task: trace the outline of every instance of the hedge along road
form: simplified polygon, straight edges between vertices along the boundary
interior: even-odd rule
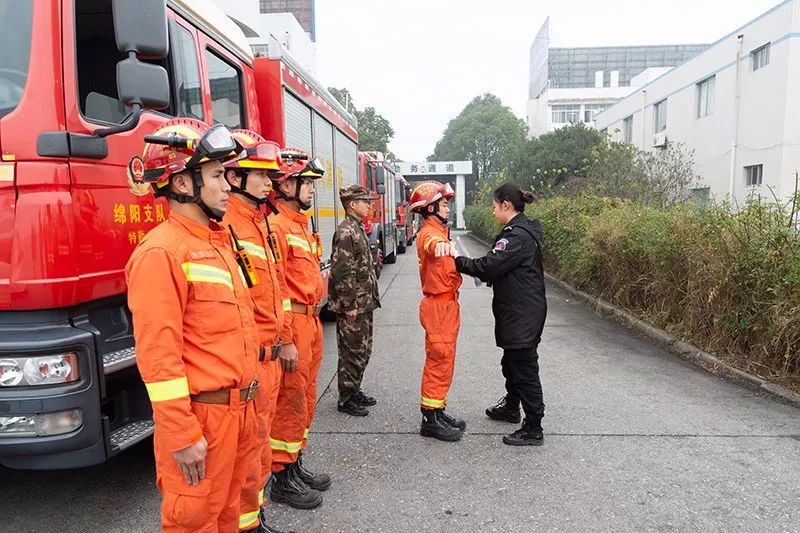
[[[411,248],[393,265],[386,265],[380,282],[385,306],[375,313],[375,351],[362,386],[380,401],[367,418],[358,419],[336,412],[335,336],[332,324],[326,324],[325,360],[320,376],[320,400],[305,465],[330,472],[335,480],[320,509],[302,512],[273,504],[268,513],[274,526],[301,532],[612,531],[800,531],[800,409],[706,372],[674,356],[665,349],[596,314],[553,286],[548,287],[549,314],[540,354],[547,415],[544,421],[546,443],[542,448],[516,449],[502,445],[499,438],[514,427],[487,419],[482,411],[503,393],[499,350],[494,345],[490,290],[466,279],[461,292],[462,324],[455,378],[447,409],[467,419],[467,433],[460,443],[442,443],[420,437],[418,399],[424,340],[417,313],[420,293],[415,249]],[[151,444],[149,440],[103,466],[76,471],[35,473],[0,470],[0,500],[4,502],[2,531],[158,531],[158,494],[154,487]],[[464,236],[461,240],[473,256],[486,252],[484,246]]]

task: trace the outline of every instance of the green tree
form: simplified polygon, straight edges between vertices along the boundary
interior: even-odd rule
[[[457,117],[450,121],[442,137],[437,143],[429,160],[469,160],[473,161],[474,177],[478,180],[487,179],[490,175],[502,169],[504,154],[525,141],[526,129],[523,121],[516,117],[510,109],[502,103],[498,97],[487,93],[472,100]]]
[[[354,114],[358,122],[359,144],[359,149],[363,151],[377,151],[382,152],[390,158],[394,158],[388,147],[389,141],[394,137],[394,131],[388,120],[377,112],[373,106],[360,110],[356,106],[347,88],[329,88],[329,92],[350,112]]]
[[[594,129],[578,123],[542,135],[519,144],[507,154],[505,164],[509,178],[527,187],[532,187],[540,192],[557,191],[569,181],[578,178],[585,178],[589,162],[594,148],[600,144],[604,135]]]

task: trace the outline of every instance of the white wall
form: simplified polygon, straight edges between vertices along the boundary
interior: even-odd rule
[[[799,0],[789,0],[748,25],[723,38],[699,56],[661,76],[597,117],[597,128],[607,128],[617,140],[623,140],[623,119],[632,115],[634,123],[633,143],[640,147],[651,150],[654,131],[653,104],[667,98],[667,127],[665,132],[670,142],[682,142],[694,151],[696,171],[717,198],[725,198],[730,190],[731,167],[734,138],[734,125],[737,36],[743,34],[740,67],[739,135],[733,174],[733,195],[740,202],[753,192],[770,197],[768,187],[773,187],[777,195],[784,196],[789,193],[789,164],[798,162],[800,109],[797,96],[800,85],[798,43],[800,36],[792,24],[797,24]],[[712,75],[716,75],[713,112],[705,117],[697,117],[697,83]],[[751,164],[764,164],[764,184],[757,188],[745,187],[744,166]],[[756,72],[752,70],[750,52],[771,41],[770,64]],[[646,104],[642,118],[642,91],[646,91]],[[644,124],[644,143],[642,143],[642,124]]]

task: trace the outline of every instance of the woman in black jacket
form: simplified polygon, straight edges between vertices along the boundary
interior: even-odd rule
[[[503,442],[510,445],[540,445],[544,442],[541,421],[544,415],[544,405],[539,372],[537,348],[540,341],[547,310],[541,251],[542,230],[538,221],[528,220],[524,214],[524,204],[533,202],[534,194],[511,183],[505,183],[494,192],[493,213],[497,221],[504,226],[490,253],[478,259],[456,257],[456,267],[459,272],[476,277],[492,286],[494,294],[492,307],[496,322],[495,329],[496,344],[504,350],[501,364],[506,383],[507,394],[494,406],[486,410],[486,414],[493,419],[516,423],[520,421],[519,406],[521,402],[526,417],[520,429],[503,438]]]

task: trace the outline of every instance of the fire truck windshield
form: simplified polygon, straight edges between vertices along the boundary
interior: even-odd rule
[[[33,1],[19,2],[11,0],[0,0],[0,118],[11,112],[18,104],[23,94],[27,78],[30,53]]]

